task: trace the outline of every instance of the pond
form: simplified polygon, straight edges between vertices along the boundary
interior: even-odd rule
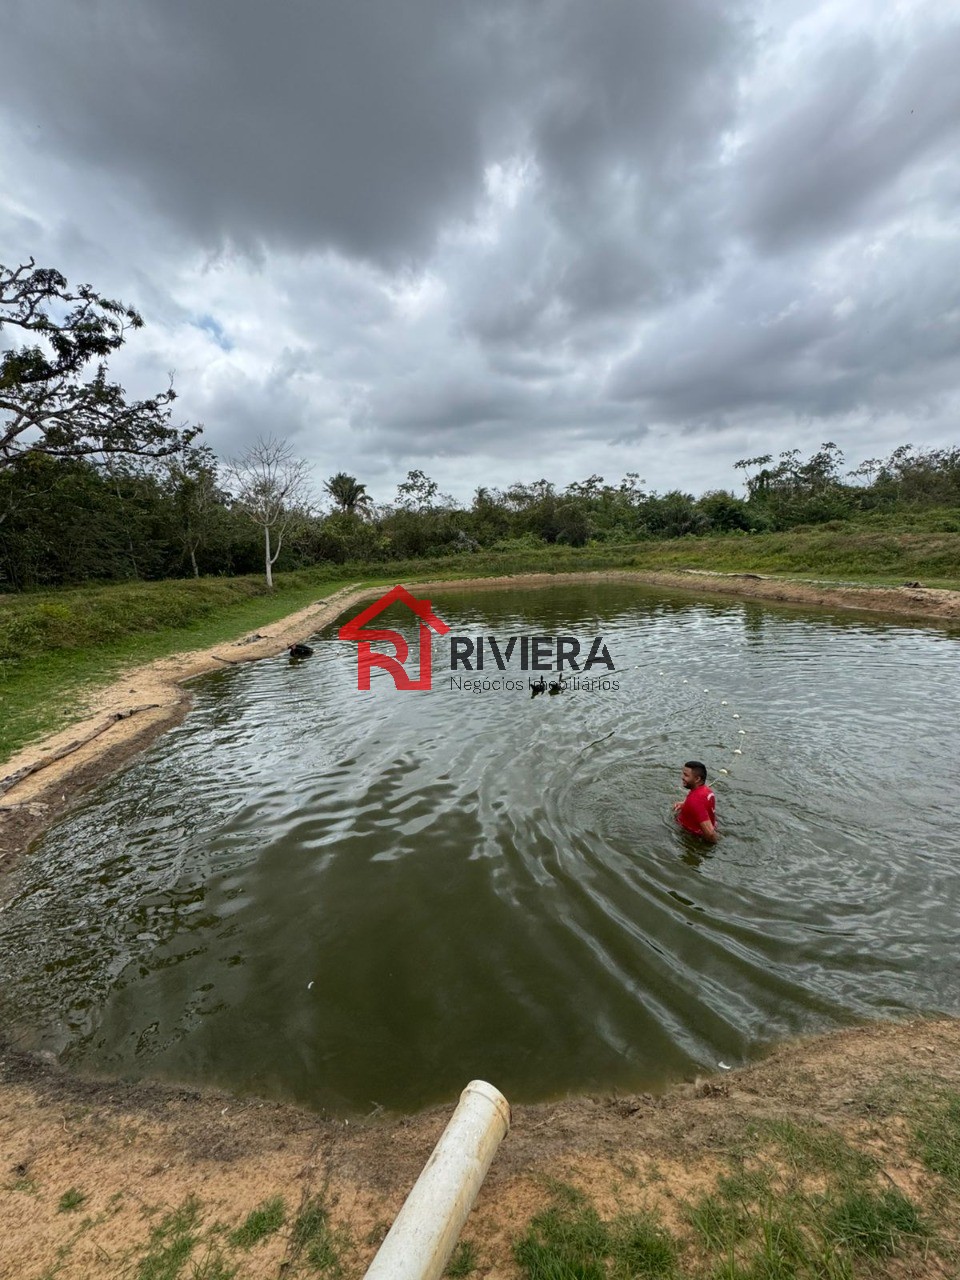
[[[909,1011],[960,1012],[957,906],[960,901],[955,789],[960,743],[959,638],[946,632],[739,602],[706,603],[610,583],[436,594],[434,608],[458,635],[603,637],[616,670],[608,685],[531,698],[515,653],[509,672],[523,687],[475,692],[451,686],[449,636],[433,641],[434,689],[398,692],[386,671],[374,671],[371,690],[357,691],[357,648],[326,628],[303,663],[283,657],[229,669],[196,683],[192,713],[47,833],[11,875],[0,921],[0,1022],[24,1045],[52,1050],[74,1070],[217,1085],[356,1115],[380,1106],[405,1112],[455,1096],[470,1077],[488,1078],[517,1103],[575,1092],[650,1089],[698,1071],[739,1064],[781,1037]],[[703,759],[717,796],[721,841],[712,847],[680,831],[671,816],[684,760]],[[396,606],[385,618],[414,641],[416,632]]]

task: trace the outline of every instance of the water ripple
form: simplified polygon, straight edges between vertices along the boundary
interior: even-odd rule
[[[466,1077],[488,1075],[518,1101],[585,1089],[650,1087],[718,1060],[739,1061],[773,1038],[886,1012],[959,1009],[954,904],[960,899],[948,767],[960,748],[957,639],[941,632],[727,602],[711,606],[613,585],[444,597],[442,612],[457,634],[603,634],[617,665],[617,693],[566,692],[561,698],[459,692],[443,679],[444,642],[435,641],[435,691],[400,694],[382,672],[368,694],[355,689],[355,654],[328,628],[309,664],[277,659],[220,673],[199,684],[190,716],[47,835],[14,873],[0,924],[0,1015],[24,1043],[52,1048],[77,1067],[201,1080],[347,1110],[419,1106],[454,1094]],[[723,840],[712,848],[681,833],[670,816],[683,760],[705,758],[717,796]]]

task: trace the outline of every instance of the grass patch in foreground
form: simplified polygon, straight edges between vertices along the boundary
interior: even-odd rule
[[[943,1091],[930,1100],[923,1116],[915,1122],[914,1135],[917,1152],[926,1167],[946,1180],[953,1190],[960,1191],[960,1092]]]
[[[237,1275],[258,1274],[272,1257],[270,1275],[293,1276],[313,1275],[340,1280],[347,1272],[343,1261],[353,1247],[349,1233],[343,1228],[333,1229],[320,1197],[305,1197],[282,1242],[276,1238],[288,1220],[282,1195],[266,1199],[242,1218],[207,1220],[199,1197],[191,1193],[175,1209],[143,1206],[143,1213],[155,1222],[146,1238],[128,1250],[111,1243],[109,1253],[96,1245],[102,1260],[110,1264],[101,1273],[122,1280],[233,1280]],[[36,1280],[55,1280],[81,1236],[108,1221],[119,1211],[123,1193],[118,1191],[110,1198],[107,1208],[95,1218],[85,1218],[75,1226],[76,1219],[67,1219],[63,1228],[70,1233],[52,1247],[53,1259]],[[61,1198],[61,1207],[75,1208],[88,1197],[74,1187]],[[256,1248],[271,1239],[274,1247]],[[275,1257],[283,1249],[282,1262]]]
[[[233,1280],[239,1269],[239,1265],[232,1265],[227,1262],[218,1248],[211,1245],[202,1259],[194,1263],[189,1275],[189,1280]]]
[[[466,1277],[476,1270],[478,1265],[477,1250],[473,1242],[468,1240],[462,1240],[457,1245],[452,1255],[444,1274],[450,1277]]]
[[[196,1197],[190,1195],[178,1208],[165,1216],[151,1232],[147,1252],[140,1261],[136,1274],[137,1280],[175,1280],[199,1239],[198,1228],[200,1212],[200,1204]]]
[[[636,1277],[674,1277],[677,1273],[678,1245],[674,1238],[651,1216],[642,1214],[622,1215],[606,1223],[586,1201],[571,1203],[557,1203],[537,1215],[514,1248],[514,1258],[529,1280],[605,1280],[609,1277],[626,1280]]]
[[[800,1125],[787,1118],[763,1123],[754,1130],[754,1141],[773,1144],[794,1176],[815,1170],[827,1175],[838,1185],[854,1185],[874,1177],[879,1169],[875,1160],[854,1148],[837,1132],[824,1125]]]
[[[302,1257],[315,1272],[336,1278],[343,1274],[343,1255],[351,1244],[349,1237],[345,1232],[331,1229],[327,1212],[320,1197],[312,1197],[303,1202],[292,1227],[288,1256],[286,1265]]]
[[[910,1238],[919,1238],[926,1234],[925,1226],[915,1206],[897,1189],[889,1189],[882,1192],[865,1190],[853,1192],[841,1198],[831,1206],[822,1223],[822,1231],[829,1241],[845,1249],[855,1257],[875,1257],[890,1256],[901,1251]]]
[[[249,1248],[268,1236],[278,1231],[285,1221],[285,1206],[282,1197],[277,1196],[265,1202],[250,1212],[241,1227],[229,1234],[230,1243],[242,1248]]]
[[[77,1209],[84,1203],[87,1198],[86,1194],[74,1186],[63,1193],[58,1203],[58,1212],[69,1212]]]
[[[514,1247],[514,1257],[527,1280],[682,1280],[851,1280],[855,1277],[901,1274],[886,1266],[914,1265],[931,1245],[933,1234],[922,1209],[896,1188],[882,1185],[877,1164],[821,1125],[802,1126],[785,1121],[755,1129],[746,1146],[732,1157],[731,1173],[719,1176],[711,1189],[693,1198],[671,1200],[681,1223],[674,1232],[667,1229],[653,1211],[621,1214],[604,1220],[584,1196],[567,1188],[553,1187],[554,1203],[534,1217]]]

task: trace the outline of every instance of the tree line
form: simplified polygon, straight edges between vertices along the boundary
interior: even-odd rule
[[[740,460],[746,495],[719,490],[697,496],[678,490],[658,494],[634,472],[611,484],[598,474],[562,487],[545,478],[500,489],[480,486],[467,504],[454,501],[423,470],[411,470],[389,502],[376,503],[361,479],[340,471],[321,485],[325,510],[310,489],[309,466],[283,441],[261,438],[239,458],[222,460],[198,442],[201,426],[173,423],[174,388],[134,402],[108,376],[107,359],[143,321],[136,312],[84,285],[71,291],[62,275],[31,262],[11,270],[0,266],[0,332],[6,325],[27,340],[0,354],[0,589],[18,590],[83,582],[262,572],[326,563],[376,562],[555,544],[583,546],[592,541],[619,543],[715,534],[750,534],[846,520],[868,513],[960,507],[960,448],[916,450],[908,444],[847,471],[842,451],[831,441],[805,459],[797,449]]]

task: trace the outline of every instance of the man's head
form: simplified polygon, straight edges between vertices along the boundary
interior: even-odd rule
[[[705,765],[698,761],[689,761],[684,764],[682,771],[682,784],[686,789],[691,790],[706,783],[707,774]]]

